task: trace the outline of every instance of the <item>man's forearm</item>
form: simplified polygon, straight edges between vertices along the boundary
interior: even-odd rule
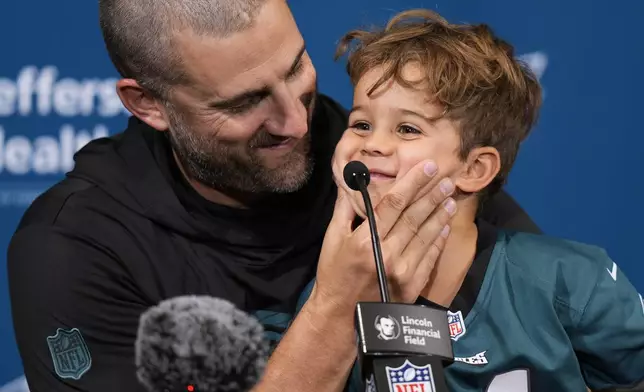
[[[322,303],[312,297],[302,308],[271,357],[261,381],[252,392],[287,392],[291,391],[334,392],[342,391],[349,375],[357,354],[356,339],[352,310],[345,306],[339,307],[330,303]]]

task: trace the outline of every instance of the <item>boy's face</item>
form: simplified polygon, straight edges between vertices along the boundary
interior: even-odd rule
[[[366,94],[382,75],[383,69],[379,67],[368,72],[360,79],[355,88],[353,108],[349,119],[349,126],[336,147],[333,164],[336,177],[342,179],[342,170],[349,161],[356,160],[363,162],[369,169],[371,180],[369,187],[372,203],[376,205],[397,180],[410,170],[413,166],[426,159],[431,159],[437,164],[439,177],[455,177],[466,164],[458,158],[460,139],[455,123],[445,118],[438,119],[443,112],[443,108],[429,102],[427,96],[421,89],[417,90],[401,86],[392,79],[380,87],[370,96]],[[357,213],[364,217],[364,206],[360,192],[350,191],[342,181],[339,185],[344,186],[352,196],[352,201]],[[412,63],[405,68],[404,76],[406,80],[418,80],[425,75]]]

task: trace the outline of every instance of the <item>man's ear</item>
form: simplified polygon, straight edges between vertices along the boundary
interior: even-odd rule
[[[466,164],[460,174],[455,179],[455,183],[456,187],[467,193],[476,193],[481,191],[491,183],[497,175],[501,167],[500,155],[497,149],[492,147],[480,147],[471,151],[466,161]]]
[[[153,128],[159,131],[166,131],[169,127],[164,107],[158,99],[132,79],[121,79],[116,83],[117,92],[124,106],[135,116]]]

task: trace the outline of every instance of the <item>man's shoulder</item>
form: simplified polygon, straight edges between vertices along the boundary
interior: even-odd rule
[[[119,242],[124,244],[129,240],[111,225],[108,218],[92,206],[101,206],[103,212],[109,209],[105,199],[101,200],[95,196],[100,194],[95,186],[84,182],[65,179],[55,185],[38,197],[26,211],[9,243],[7,251],[7,264],[10,282],[32,285],[39,279],[34,273],[43,274],[59,281],[58,286],[46,285],[39,285],[42,292],[55,297],[55,291],[73,290],[74,285],[90,284],[96,284],[96,277],[109,270],[112,274],[124,276],[124,270],[116,253]]]
[[[109,264],[116,266],[122,258],[126,258],[135,248],[136,239],[131,236],[141,237],[144,233],[140,232],[139,216],[117,202],[95,184],[76,178],[68,177],[54,185],[39,196],[25,212],[9,244],[8,263],[16,262],[16,258],[30,258],[26,255],[42,254],[42,257],[31,257],[30,264],[35,267],[61,263],[72,266],[82,262],[86,266],[97,263],[89,263],[81,258],[103,259],[100,263],[106,266],[105,260],[109,259],[114,262]]]
[[[132,116],[125,131],[110,136],[90,141],[75,154],[75,168],[58,182],[53,184],[35,199],[24,213],[17,229],[19,231],[32,226],[60,226],[93,214],[99,221],[104,218],[108,220],[111,215],[130,210],[111,193],[112,189],[126,195],[128,190],[121,189],[127,182],[126,177],[131,174],[123,163],[125,154],[129,157],[142,155],[149,152],[141,135],[141,122]]]
[[[67,226],[70,220],[79,220],[90,215],[95,219],[101,220],[101,216],[97,212],[97,207],[101,210],[114,210],[113,201],[99,187],[83,179],[67,177],[54,185],[38,196],[26,210],[17,228],[17,232],[35,226]],[[100,224],[95,226],[100,227]]]
[[[78,179],[66,178],[55,184],[37,197],[27,209],[20,222],[17,229],[19,231],[25,228],[35,225],[54,225],[58,217],[69,204],[70,199],[94,187],[91,183]]]

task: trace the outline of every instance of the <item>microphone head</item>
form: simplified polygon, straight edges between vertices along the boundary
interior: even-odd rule
[[[343,174],[344,180],[347,185],[353,190],[358,191],[360,190],[359,183],[357,180],[357,176],[362,176],[365,182],[365,186],[369,184],[370,180],[370,176],[368,168],[362,162],[358,161],[351,161],[344,166]]]
[[[184,296],[166,300],[144,312],[141,317],[135,347],[137,374],[139,381],[151,392],[163,392],[186,391],[191,384],[196,392],[249,391],[259,380],[264,370],[269,352],[269,347],[264,338],[264,329],[257,320],[238,309],[231,303],[225,300],[206,296]]]

